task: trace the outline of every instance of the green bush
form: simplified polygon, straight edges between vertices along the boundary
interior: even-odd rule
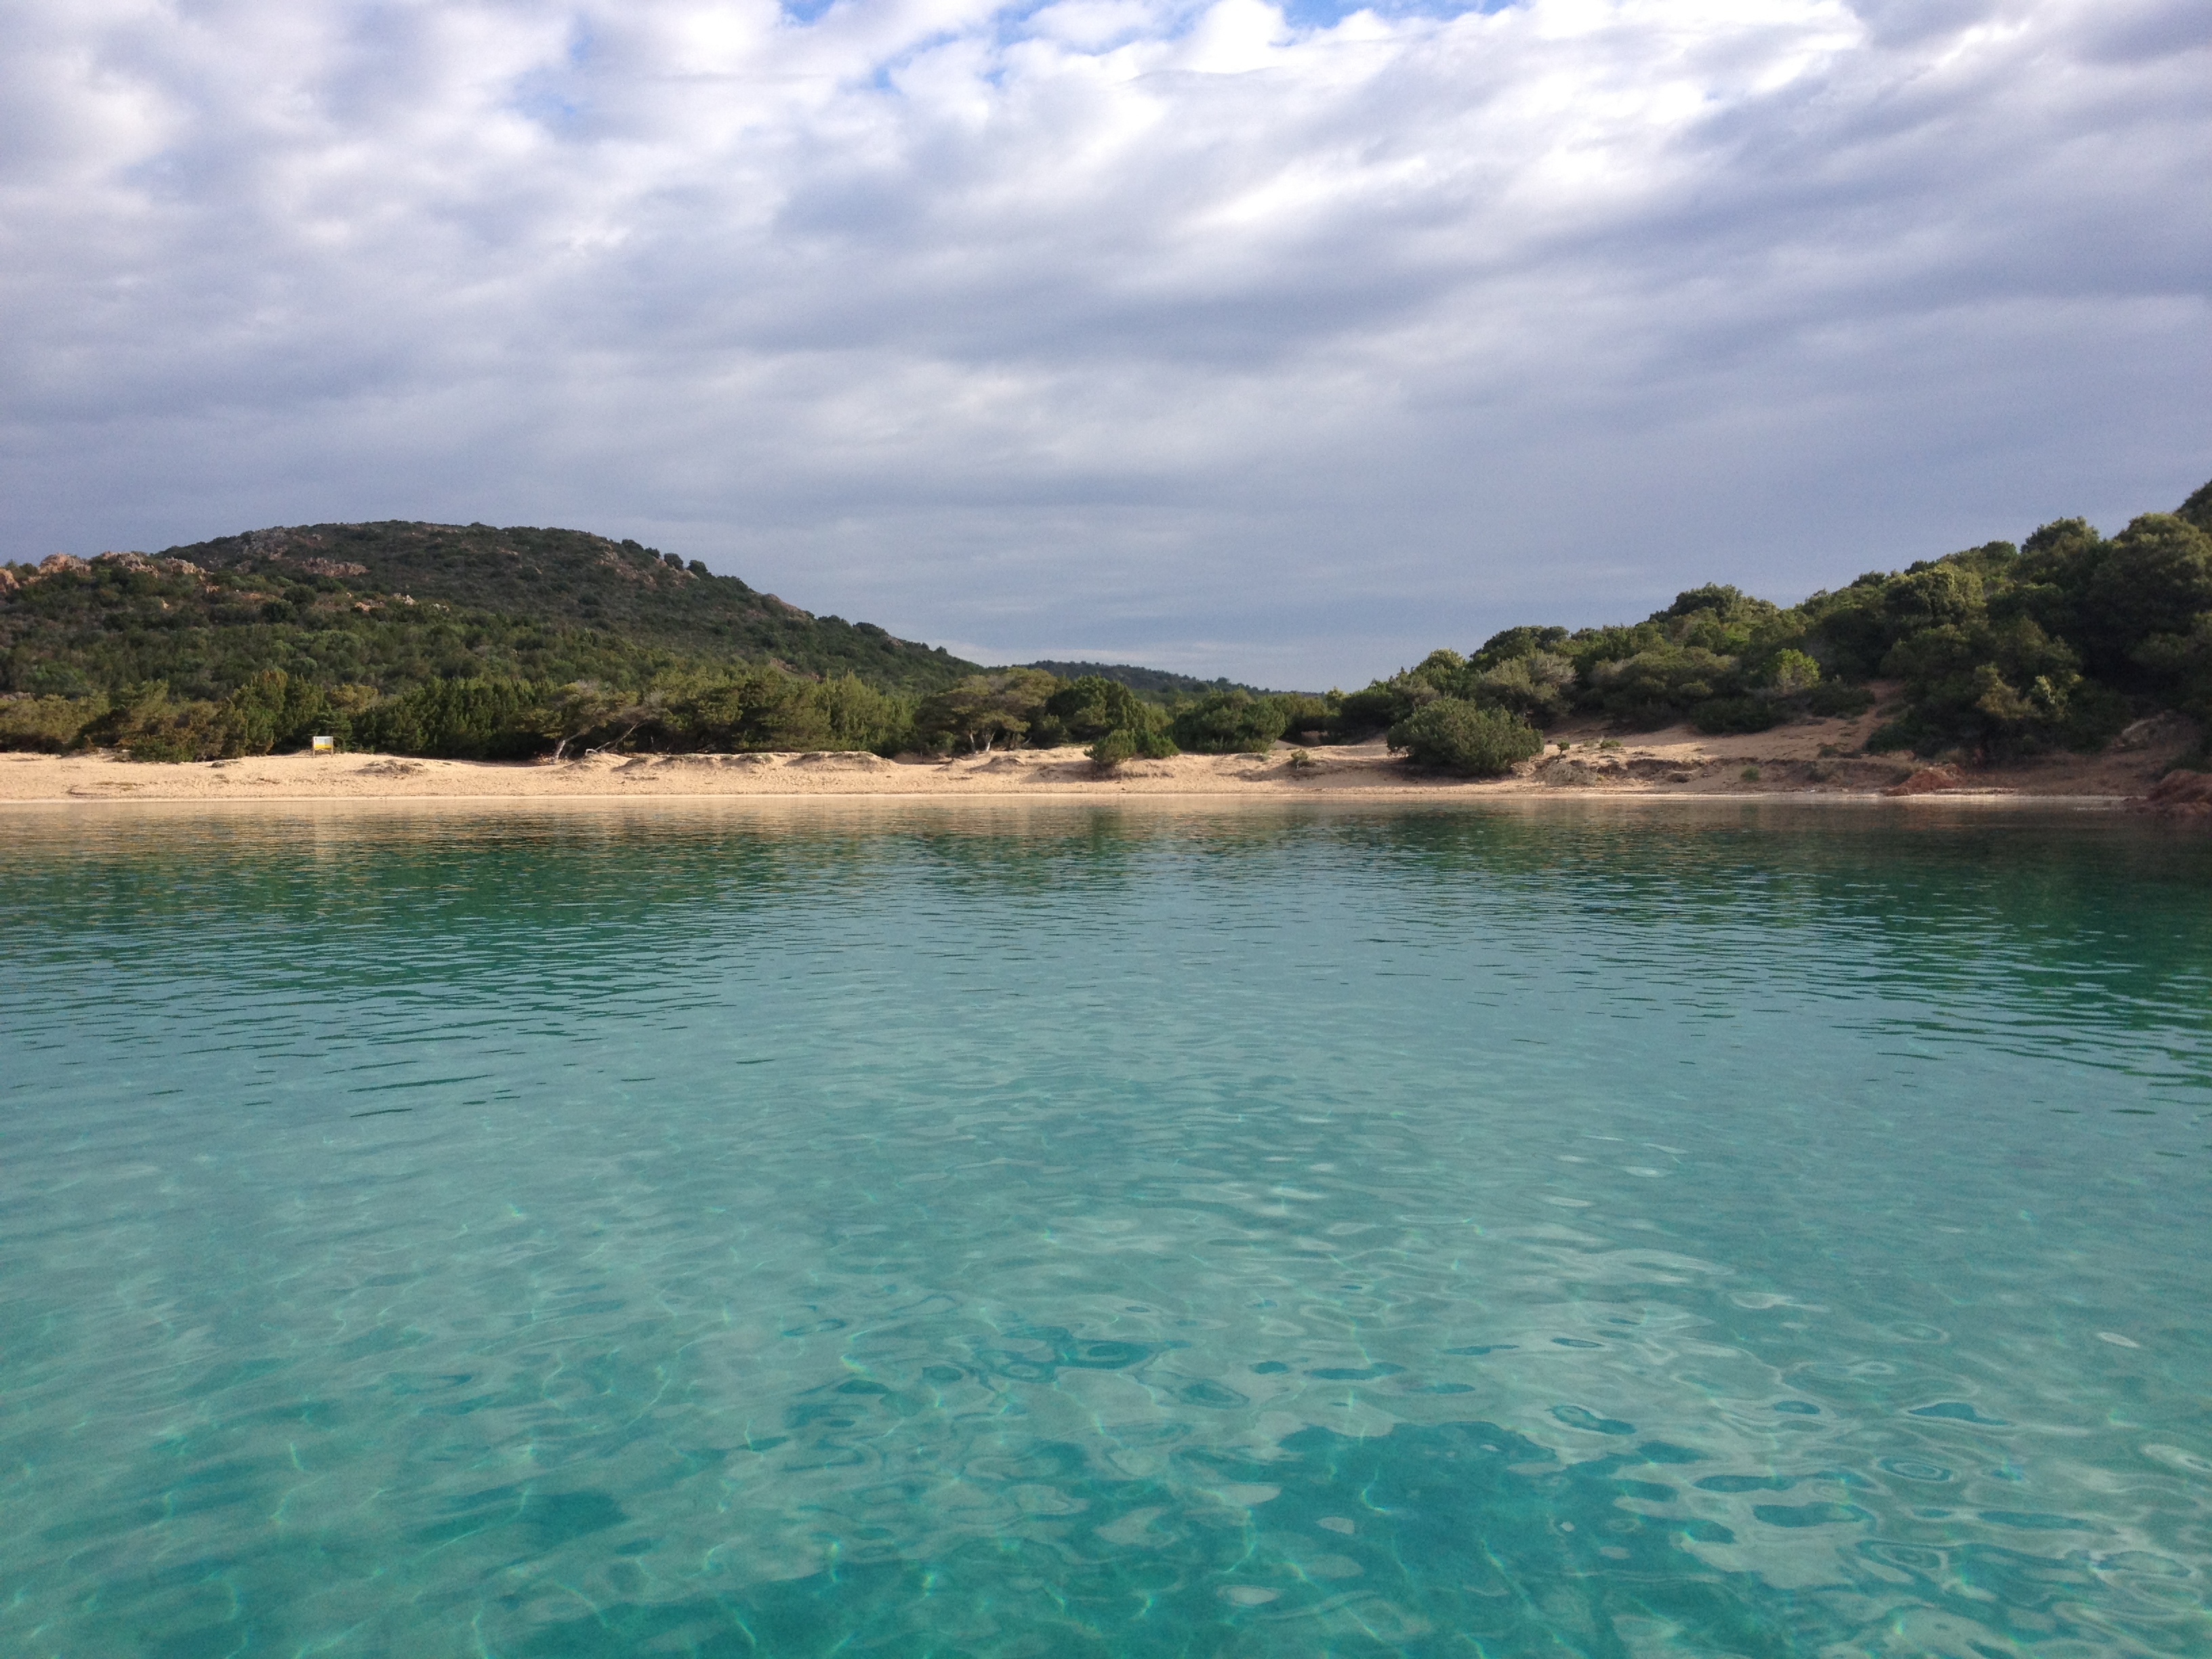
[[[1785,648],[1778,653],[1765,670],[1766,685],[1771,695],[1781,696],[1794,696],[1809,693],[1822,679],[1821,670],[1816,659],[1802,651],[1793,648]]]
[[[2094,749],[2118,731],[2126,718],[2126,705],[2115,691],[2081,673],[2079,654],[2027,616],[1934,626],[1899,640],[1885,659],[1884,669],[1905,681],[1908,707],[1883,732],[1884,744],[1927,755],[1955,747],[1990,758],[2011,758],[2058,748]]]
[[[1148,725],[1152,711],[1129,686],[1098,675],[1085,674],[1065,684],[1045,699],[1031,734],[1041,745],[1102,738],[1120,729],[1139,730]]]
[[[1055,676],[1040,670],[1018,668],[970,676],[923,700],[915,712],[913,729],[916,739],[924,744],[961,747],[974,753],[998,746],[1016,747],[1024,742],[1063,684]]]
[[[1759,696],[1741,696],[1709,699],[1696,705],[1691,711],[1692,722],[1697,730],[1709,734],[1758,732],[1767,730],[1778,724],[1783,714],[1775,702]]]
[[[1136,728],[1124,727],[1103,735],[1086,752],[1100,771],[1111,771],[1127,760],[1137,758],[1167,758],[1179,752],[1175,743],[1164,732],[1152,725]]]
[[[2152,673],[2161,691],[2179,708],[2212,729],[2212,609],[2197,615],[2187,633],[2154,635],[2133,653],[2136,661]]]
[[[211,759],[222,755],[226,734],[222,706],[209,700],[173,698],[167,682],[155,680],[129,686],[105,716],[86,727],[81,739],[94,745],[119,749],[133,761],[173,763]]]
[[[2212,611],[2212,537],[2178,514],[2142,514],[2109,544],[2080,588],[2078,640],[2082,653],[2094,672],[2125,680],[2135,652],[2154,635],[2187,635],[2199,616]]]
[[[1257,697],[1241,689],[1209,693],[1176,712],[1169,729],[1175,744],[1184,750],[1205,753],[1266,752],[1285,731],[1289,714],[1276,697]]]
[[[1808,713],[1819,717],[1846,717],[1862,714],[1873,706],[1874,695],[1863,687],[1850,685],[1837,680],[1824,680],[1813,688],[1804,699]]]
[[[1514,763],[1540,753],[1545,743],[1540,732],[1516,716],[1502,710],[1486,708],[1458,698],[1439,698],[1420,708],[1390,729],[1387,739],[1391,749],[1406,751],[1419,764],[1455,770],[1471,776],[1493,776],[1507,772]]]
[[[264,754],[275,750],[304,747],[318,733],[348,736],[331,728],[342,724],[324,687],[278,670],[268,670],[238,687],[223,702],[222,752],[226,757]]]
[[[1869,735],[1864,746],[1869,754],[1881,754],[1911,750],[1914,748],[1915,732],[1911,724],[1904,719],[1887,720]]]
[[[356,742],[361,747],[396,753],[471,759],[517,758],[541,753],[552,746],[545,736],[545,689],[527,681],[437,678],[365,712],[354,723]]]
[[[1661,641],[1626,657],[1595,664],[1589,676],[1596,706],[1633,729],[1650,729],[1669,724],[1688,710],[1727,695],[1731,687],[1741,684],[1735,675],[1737,659],[1699,645]]]
[[[108,712],[108,699],[103,696],[79,698],[49,696],[0,696],[0,750],[57,753],[77,745],[82,732]]]
[[[629,746],[672,751],[847,750],[896,753],[912,742],[915,706],[912,699],[880,690],[848,674],[811,680],[761,667],[732,669],[718,675],[672,678],[634,698],[585,684],[566,689],[555,698],[556,710],[573,709],[559,738],[585,746]],[[609,706],[602,712],[593,707],[593,696]]]
[[[1267,700],[1275,704],[1284,717],[1284,733],[1303,737],[1310,732],[1326,738],[1334,731],[1337,720],[1329,698],[1310,694],[1272,693]]]
[[[1536,649],[1498,662],[1492,667],[1472,670],[1466,678],[1468,699],[1486,706],[1499,708],[1538,722],[1556,719],[1568,709],[1577,678],[1576,665],[1565,657]]]

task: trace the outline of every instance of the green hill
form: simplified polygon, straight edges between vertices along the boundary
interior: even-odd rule
[[[1533,623],[1503,630],[1466,655],[1447,649],[1350,696],[1275,693],[1137,667],[1056,661],[992,672],[866,624],[820,616],[646,547],[571,531],[397,523],[272,529],[166,550],[0,567],[0,748],[112,747],[148,759],[204,758],[301,745],[313,733],[393,752],[496,757],[607,749],[702,750],[945,747],[1109,739],[1218,751],[1263,748],[1285,731],[1313,741],[1382,732],[1419,758],[1484,771],[1541,748],[1540,728],[1590,716],[1632,730],[1686,720],[1705,732],[1747,732],[1887,704],[1869,748],[1987,762],[2106,744],[2130,720],[2172,708],[2212,728],[2212,483],[2168,514],[2144,514],[2110,538],[2076,518],[1895,571],[1877,570],[1785,608],[1722,585],[1692,589],[1643,622],[1583,629]]]
[[[1385,731],[1420,757],[1428,741],[1448,759],[1441,733],[1485,714],[1541,728],[1571,716],[1600,717],[1630,730],[1685,720],[1708,732],[1760,731],[1795,719],[1860,711],[1873,704],[1877,684],[1895,690],[1889,716],[1868,740],[1870,750],[1996,763],[2062,749],[2094,750],[2133,720],[2174,709],[2212,729],[2212,483],[2169,513],[2144,513],[2109,538],[2077,517],[2044,524],[2019,544],[1997,540],[1893,572],[1875,570],[1786,609],[1718,584],[1691,590],[1640,623],[1577,629],[1532,623],[1500,631],[1466,657],[1448,648],[1343,699],[1336,712],[1340,731]],[[1534,729],[1514,736],[1527,752]]]
[[[975,670],[942,650],[897,639],[877,625],[811,614],[740,581],[637,544],[569,530],[392,522],[276,528],[167,549],[158,556],[117,555],[0,568],[0,691],[81,697],[161,680],[179,698],[220,698],[271,669],[324,684],[356,684],[391,695],[435,679],[519,678],[559,683],[593,678],[638,684],[681,665],[767,664],[806,678],[852,675],[881,690],[926,694]]]

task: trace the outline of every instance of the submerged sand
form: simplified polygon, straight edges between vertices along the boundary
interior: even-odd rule
[[[297,755],[177,764],[132,763],[107,756],[0,755],[0,802],[392,799],[902,796],[1003,798],[1202,795],[1214,797],[1443,799],[1577,792],[1656,796],[1877,795],[1913,778],[1917,767],[1895,759],[1855,755],[1874,722],[1866,718],[1814,721],[1741,737],[1707,737],[1681,726],[1615,740],[1598,728],[1559,733],[1562,741],[1504,779],[1474,781],[1424,773],[1377,742],[1247,756],[1189,756],[1132,763],[1103,775],[1079,749],[1026,750],[945,759],[888,758],[854,752],[716,755],[595,755],[564,762],[479,763],[365,755]],[[2093,756],[2052,757],[2017,767],[1919,777],[1929,797],[2124,799],[2142,796],[2196,736],[2178,727]]]

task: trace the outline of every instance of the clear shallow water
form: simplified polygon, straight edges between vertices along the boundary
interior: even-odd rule
[[[618,812],[9,813],[0,894],[8,979],[0,1043],[0,1650],[28,1655],[1952,1655],[2211,1653],[2212,844],[2114,817],[1728,807],[1507,811],[772,809],[743,805]]]

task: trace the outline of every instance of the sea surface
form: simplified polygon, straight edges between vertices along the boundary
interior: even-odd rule
[[[1486,808],[726,804],[636,808],[12,809],[0,825],[0,1652],[16,1656],[730,1655],[1777,1657],[2207,1655],[2212,1638],[2212,837],[2107,813],[1912,805],[1590,803]]]

